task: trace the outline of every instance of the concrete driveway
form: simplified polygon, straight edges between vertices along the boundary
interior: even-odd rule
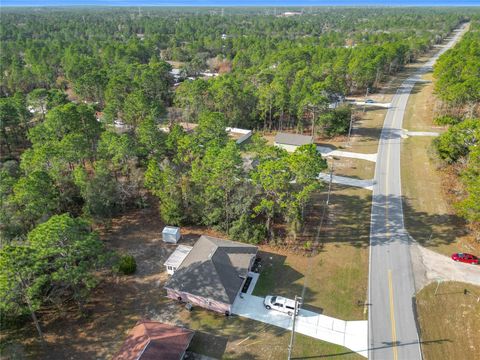
[[[343,346],[367,358],[368,334],[368,326],[367,321],[345,321],[330,317],[306,310],[301,309],[297,318],[296,325],[296,332],[321,340]],[[246,294],[242,294],[242,297],[237,297],[232,310],[233,314],[274,325],[278,327],[291,330],[292,326],[292,318],[286,314],[273,310],[268,310],[264,307],[263,302],[264,298]]]
[[[348,186],[358,187],[363,188],[369,190],[373,190],[374,180],[369,180],[357,179],[349,177],[345,177],[336,175],[332,175],[332,183],[340,184]],[[330,174],[326,173],[320,173],[318,177],[318,179],[320,179],[328,183],[330,180]]]
[[[371,154],[357,153],[339,150],[335,150],[328,147],[324,146],[317,145],[317,151],[321,153],[323,156],[330,157],[328,156],[337,157],[342,157],[353,158],[374,162],[376,162],[377,157],[376,153]]]
[[[378,102],[370,103],[362,101],[354,101],[353,104],[361,106],[377,107],[386,108],[390,108],[392,104],[390,103],[382,103]]]

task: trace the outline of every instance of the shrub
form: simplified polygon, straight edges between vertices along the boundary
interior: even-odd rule
[[[308,242],[305,242],[303,246],[305,251],[308,251],[312,250],[313,244],[311,241],[306,241]]]
[[[128,275],[133,274],[136,270],[136,263],[135,258],[131,255],[124,255],[119,259],[118,266],[118,271],[124,275]]]
[[[438,117],[433,121],[438,125],[454,125],[459,123],[460,121],[461,123],[461,119],[452,116],[446,115]]]
[[[468,119],[458,124],[451,126],[446,132],[442,134],[433,141],[434,147],[435,147],[440,158],[450,164],[456,162],[462,157],[467,156],[471,148],[477,145],[480,139],[480,123],[479,119]]]

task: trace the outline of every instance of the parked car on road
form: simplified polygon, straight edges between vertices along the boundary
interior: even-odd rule
[[[367,103],[375,103],[375,101],[371,99],[368,99],[364,102]]]
[[[294,313],[295,309],[295,301],[290,299],[279,296],[266,296],[264,301],[264,305],[267,310],[269,310],[273,309],[281,312],[286,313],[291,316]],[[297,306],[296,314],[298,314],[298,308]]]
[[[472,264],[472,265],[479,264],[479,258],[471,254],[465,253],[455,253],[450,257],[455,261],[457,261]]]

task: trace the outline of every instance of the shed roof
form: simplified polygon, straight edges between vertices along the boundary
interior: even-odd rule
[[[166,266],[173,266],[178,268],[189,253],[192,249],[194,247],[183,245],[179,245],[175,250],[169,257],[164,264]]]
[[[157,359],[168,360],[180,360],[188,347],[194,335],[194,331],[184,328],[148,320],[141,320],[131,330],[127,338],[123,344],[119,352],[114,356],[113,360],[153,360]]]
[[[229,304],[233,304],[234,300],[248,273],[252,258],[256,256],[257,250],[256,246],[225,240],[219,239],[203,235],[196,243],[193,248],[186,257],[166,284],[165,288],[189,293],[195,295]]]
[[[275,143],[280,144],[292,145],[299,146],[313,143],[313,137],[311,136],[298,134],[284,133],[277,133],[276,137],[275,138]]]
[[[162,233],[171,234],[176,235],[180,230],[181,229],[177,227],[167,226],[163,229]]]

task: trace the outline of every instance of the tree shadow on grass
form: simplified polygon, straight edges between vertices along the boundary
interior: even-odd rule
[[[327,354],[321,354],[312,356],[300,357],[293,357],[292,360],[295,359],[299,360],[302,359],[316,359],[329,358],[340,357],[344,358],[349,355],[354,355],[357,353],[353,351],[345,351],[343,352]],[[380,346],[369,350],[377,350],[394,347],[394,345],[397,347],[408,346],[416,344],[416,342],[412,342],[404,343],[398,341],[394,343],[387,342],[389,343],[384,343],[384,346]],[[446,342],[452,342],[448,339],[440,339],[436,340],[419,341],[422,346],[429,345],[442,344]]]
[[[401,78],[398,79],[402,81],[398,81],[398,86],[393,86],[387,89],[383,89],[382,93],[385,94],[396,94],[400,92],[404,89],[401,85],[402,84],[408,79],[412,76],[414,75],[415,71],[413,72],[408,73],[410,74],[402,74]],[[415,86],[411,89],[410,94],[415,94],[421,92],[424,87],[429,83],[425,81],[422,81],[421,76],[429,72],[427,71],[423,71],[420,75],[420,81],[415,82]],[[407,83],[411,85],[411,82]]]
[[[196,331],[193,338],[188,350],[196,353],[218,359],[222,358],[227,346],[228,341],[228,337],[224,336],[220,336],[205,332],[201,331]]]
[[[313,194],[312,199],[306,210],[306,221],[304,234],[300,238],[302,242],[319,240],[320,246],[329,243],[347,244],[356,247],[368,247],[370,243],[370,234],[371,220],[375,225],[376,232],[381,235],[386,233],[387,217],[389,230],[393,235],[396,231],[406,236],[404,224],[410,235],[421,245],[431,247],[450,244],[460,237],[468,234],[468,230],[465,226],[465,221],[459,216],[452,214],[442,214],[438,215],[417,211],[411,206],[411,201],[405,197],[377,195],[374,200],[376,205],[372,212],[372,207],[371,203],[372,195],[365,190],[332,183],[332,191],[329,201],[329,205],[324,214],[323,209],[327,198],[327,191],[323,191]],[[376,245],[397,239],[394,235],[388,238],[374,236],[372,245]],[[405,242],[411,240],[405,238]],[[322,225],[319,232],[320,223]]]
[[[318,245],[318,251],[322,251],[322,246],[328,243],[347,244],[355,247],[362,248],[368,247],[369,241],[369,227],[371,205],[368,191],[354,188],[337,184],[332,184],[332,190],[329,202],[328,208],[324,209],[328,194],[324,191],[313,194],[311,201],[307,207],[305,214],[306,221],[303,234],[300,239],[303,243],[310,242]]]
[[[432,214],[417,211],[413,208],[411,199],[403,197],[403,207],[405,218],[405,226],[409,233],[417,242],[423,246],[432,248],[442,245],[447,245],[453,242],[458,238],[467,235],[469,232],[464,219],[454,214]]]
[[[304,275],[285,263],[286,259],[286,256],[269,252],[261,251],[257,254],[261,259],[260,276],[253,292],[253,295],[259,296],[276,295],[292,298],[302,292],[302,286],[296,282],[304,276]]]

